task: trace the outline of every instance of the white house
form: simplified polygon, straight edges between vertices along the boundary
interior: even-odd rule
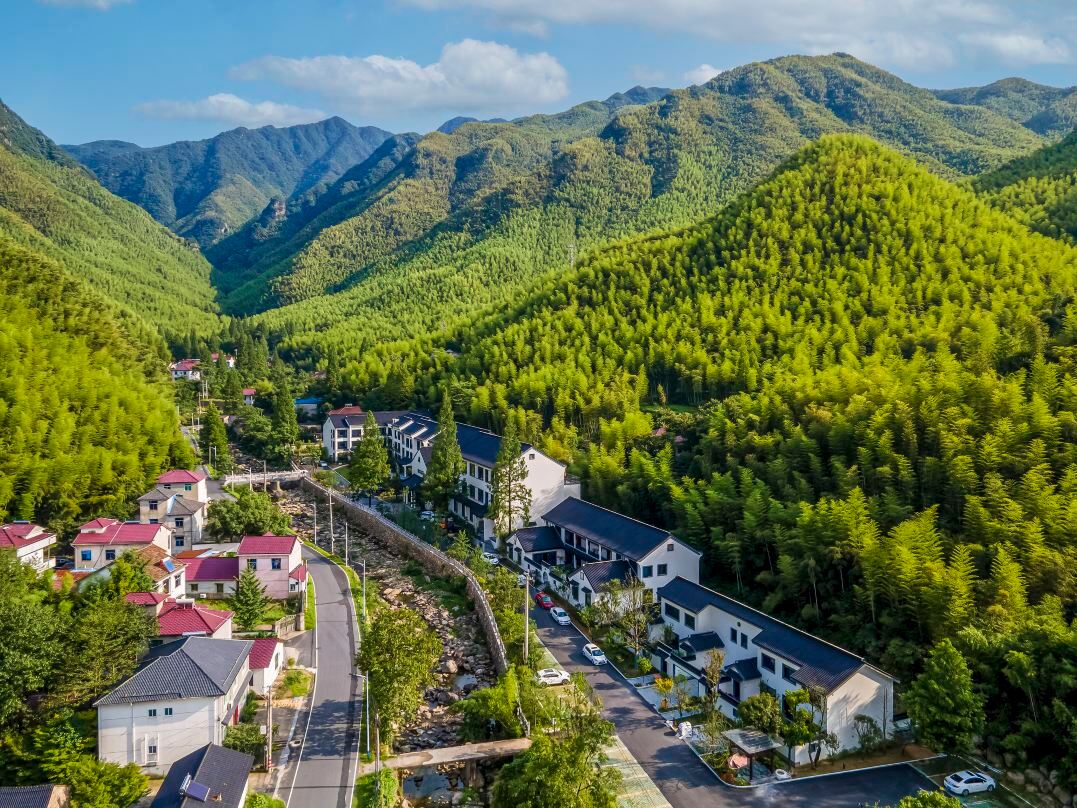
[[[573,496],[563,500],[540,516],[539,525],[519,529],[507,539],[507,554],[521,567],[536,572],[544,583],[555,584],[552,567],[567,568],[569,577],[563,587],[563,593],[573,604],[583,607],[590,605],[599,589],[614,577],[624,580],[631,576],[642,582],[653,600],[658,588],[679,576],[692,581],[698,581],[701,554],[666,530],[631,518]]]
[[[717,649],[724,653],[724,668],[718,687],[718,707],[732,718],[741,700],[761,692],[772,693],[782,705],[785,691],[817,687],[826,694],[825,721],[828,730],[836,735],[842,750],[856,749],[858,742],[853,727],[854,717],[861,714],[872,717],[888,737],[892,733],[894,678],[856,655],[681,576],[658,589],[662,624],[652,628],[652,639],[657,649],[653,663],[665,676],[686,676],[694,685],[699,696],[709,689],[701,672]],[[809,762],[810,751],[807,745],[795,749],[795,763]],[[668,642],[666,627],[677,637],[676,642]]]
[[[200,360],[196,358],[188,358],[174,362],[169,365],[169,369],[173,381],[197,381],[201,379],[201,372],[199,368]]]
[[[186,587],[186,564],[181,560],[172,558],[168,553],[155,544],[149,544],[138,549],[130,550],[143,565],[144,570],[153,582],[153,592],[159,595],[163,598],[173,594],[182,596]],[[83,590],[99,582],[107,580],[111,576],[113,560],[98,569],[65,571],[60,575],[71,575],[74,579],[76,588]]]
[[[250,406],[254,405],[257,394],[257,390],[254,388],[243,388],[242,393],[244,404]]]
[[[179,597],[169,597],[157,592],[136,592],[126,595],[127,602],[143,607],[156,621],[158,628],[158,637],[162,639],[174,639],[185,636],[204,636],[216,639],[231,639],[233,612],[229,611],[209,608],[182,596],[182,590]]]
[[[0,550],[13,550],[20,561],[31,566],[40,572],[52,565],[48,549],[56,543],[56,535],[39,526],[26,521],[17,521],[0,526]]]
[[[327,456],[332,462],[338,462],[342,456],[350,455],[354,447],[362,437],[363,425],[365,421],[365,413],[362,408],[356,405],[349,405],[329,411],[322,430],[323,446]]]
[[[100,759],[122,765],[134,762],[148,773],[163,774],[176,762],[207,744],[221,744],[227,728],[237,722],[251,682],[248,658],[253,645],[251,641],[213,639],[205,637],[187,637],[151,648],[134,673],[95,703],[98,711],[98,754]]]
[[[152,545],[158,547],[167,555],[172,551],[171,528],[161,524],[143,524],[139,522],[123,522],[102,516],[80,526],[78,534],[72,543],[75,555],[75,568],[81,570],[96,570],[106,566],[128,550],[137,551]]]
[[[217,808],[245,808],[248,791],[248,778],[255,759],[251,755],[209,743],[173,763],[149,808],[197,808],[204,805],[211,805]]]
[[[234,594],[239,572],[239,557],[208,556],[198,558],[186,559],[187,568],[186,583],[187,594],[193,598],[227,598]]]
[[[270,692],[285,664],[285,655],[284,646],[278,638],[256,638],[249,659],[249,663],[253,676],[252,688],[259,696],[267,696]]]
[[[182,469],[168,471],[159,475],[156,482],[159,487],[168,492],[176,492],[186,499],[198,502],[209,502],[207,476],[204,472]]]
[[[172,529],[172,552],[179,553],[202,541],[204,527],[207,516],[208,506],[206,502],[184,496],[184,492],[175,488],[167,489],[159,485],[139,498],[139,519],[141,523],[154,525],[161,524]]]

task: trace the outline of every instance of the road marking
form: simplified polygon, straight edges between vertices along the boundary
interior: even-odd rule
[[[303,758],[303,754],[311,717],[315,704],[317,687],[319,678],[316,672],[314,677],[314,684],[311,691],[311,698],[302,740],[298,753],[292,779],[285,804],[286,808],[290,803],[296,780]],[[313,668],[317,672],[318,666],[318,632],[317,625],[320,621],[316,619],[316,624],[313,633]],[[317,602],[315,598],[315,609],[317,612]],[[317,592],[317,586],[314,591]]]

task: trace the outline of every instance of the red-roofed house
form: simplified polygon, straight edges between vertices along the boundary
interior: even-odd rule
[[[234,594],[239,571],[239,558],[233,557],[210,556],[185,560],[187,565],[186,578],[188,595],[194,597],[217,598],[229,597]]]
[[[163,525],[142,524],[137,522],[123,522],[108,518],[98,518],[81,526],[79,534],[72,542],[76,556],[75,561],[76,568],[83,570],[96,570],[104,567],[128,550],[138,551],[150,546],[157,546],[167,555],[171,550],[171,529]]]
[[[302,585],[299,580],[291,577],[292,573],[302,566],[301,545],[296,536],[284,536],[264,535],[262,536],[244,536],[238,549],[240,569],[251,568],[257,573],[259,579],[265,587],[268,596],[275,599],[285,599],[291,594],[302,591]]]
[[[232,639],[232,619],[233,615],[232,611],[213,609],[207,606],[199,605],[187,598],[182,599],[168,599],[161,604],[157,612],[158,633],[161,638],[170,638],[184,636],[205,636],[217,639]]]
[[[161,474],[157,479],[158,487],[170,492],[176,492],[185,499],[201,502],[208,502],[207,476],[204,472],[181,469],[176,469]]]
[[[243,398],[246,405],[254,405],[257,392],[255,388],[244,388],[242,391]]]
[[[276,638],[260,638],[253,640],[254,644],[249,657],[249,663],[253,678],[252,689],[261,696],[267,696],[285,664],[284,645]]]
[[[228,354],[224,356],[223,363],[229,368],[234,368],[236,363],[236,358],[232,355]],[[214,351],[211,355],[212,362],[221,363],[220,353]]]
[[[39,526],[25,521],[18,521],[0,526],[0,550],[13,550],[20,561],[27,564],[40,572],[52,564],[47,549],[56,543],[55,534],[48,532]]]
[[[201,379],[201,373],[199,369],[200,360],[196,358],[188,358],[174,362],[169,365],[171,376],[174,381],[181,380],[196,381]]]

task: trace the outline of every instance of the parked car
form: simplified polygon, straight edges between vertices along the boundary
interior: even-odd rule
[[[956,794],[964,796],[973,793],[994,791],[996,787],[996,781],[984,772],[964,770],[947,776],[944,780],[944,785],[946,789]]]
[[[425,510],[420,513],[420,519],[424,521],[433,521],[435,517],[434,512],[427,510]]]
[[[330,467],[329,463],[328,462],[323,460],[324,461],[319,461],[319,467],[322,469],[329,469]]]
[[[607,659],[602,649],[593,643],[589,643],[584,646],[583,651],[585,657],[594,665],[602,665],[607,663]]]
[[[570,675],[563,670],[551,668],[543,669],[537,672],[536,677],[539,684],[543,686],[559,685],[567,683],[570,679]]]
[[[547,610],[552,609],[554,605],[552,599],[544,591],[539,591],[534,596],[534,600],[537,606]]]
[[[560,607],[555,607],[550,610],[550,614],[554,621],[560,625],[571,625],[571,619],[567,612]]]
[[[517,577],[517,587],[525,587],[528,583],[528,579],[526,575],[521,573]]]
[[[482,555],[484,560],[488,563],[492,565],[499,565],[500,561],[497,554],[488,552],[484,552]]]

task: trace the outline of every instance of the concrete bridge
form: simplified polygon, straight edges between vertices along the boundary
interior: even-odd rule
[[[227,475],[222,480],[223,485],[240,485],[256,487],[260,484],[265,485],[273,483],[298,481],[307,478],[310,473],[306,470],[293,470],[291,471],[279,471],[264,473],[255,472],[251,473]]]
[[[519,738],[497,741],[471,744],[406,753],[382,760],[381,767],[393,770],[405,770],[412,771],[449,764],[474,763],[483,760],[514,756],[530,748],[532,741],[528,738]],[[360,774],[374,773],[375,763],[366,763],[361,766]]]

